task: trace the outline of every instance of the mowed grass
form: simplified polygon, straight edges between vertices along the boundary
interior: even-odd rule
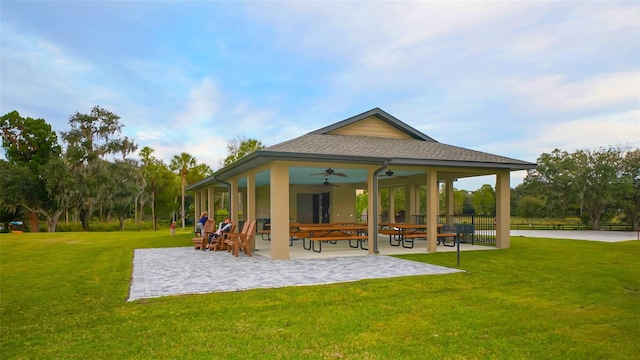
[[[166,297],[127,302],[132,269],[133,250],[137,248],[191,246],[190,234],[183,232],[172,238],[165,232],[111,232],[107,233],[0,234],[0,357],[6,359],[366,359],[637,359],[640,353],[640,241],[610,243],[513,237],[510,250],[462,252],[461,265],[465,273],[370,280],[338,284]],[[455,253],[404,256],[412,260],[447,266],[456,266]],[[214,279],[221,274],[202,274]]]

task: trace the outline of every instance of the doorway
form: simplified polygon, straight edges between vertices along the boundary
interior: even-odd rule
[[[330,207],[330,193],[326,192],[321,194],[321,205],[322,219],[322,223],[329,223],[331,222],[329,209]]]
[[[297,194],[297,223],[311,223],[315,224],[322,223],[330,223],[330,193],[315,194]]]
[[[297,222],[305,224],[310,223],[319,223],[319,199],[318,194],[297,194]]]

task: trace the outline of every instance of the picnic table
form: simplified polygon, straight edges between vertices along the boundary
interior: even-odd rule
[[[294,245],[293,244],[293,240],[304,237],[309,234],[307,234],[304,232],[300,231],[299,227],[305,224],[295,223],[290,223],[289,226],[290,246]],[[271,223],[265,223],[262,230],[258,230],[257,233],[261,235],[263,240],[271,241],[271,236],[270,238],[271,230],[270,231]],[[313,225],[312,223],[308,225]]]
[[[389,236],[389,241],[391,246],[409,248],[414,248],[414,239],[421,238],[427,239],[427,224],[396,223],[379,223],[380,228],[378,232]],[[438,232],[438,245],[441,242],[447,246],[455,246],[453,245],[446,245],[444,240],[448,237],[454,238],[458,235],[454,233],[448,232]],[[440,231],[444,225],[439,223],[437,226]]]
[[[311,224],[298,227],[300,232],[308,233],[308,236],[303,237],[303,245],[304,249],[316,252],[322,252],[322,242],[328,242],[336,245],[338,241],[344,241],[348,240],[350,248],[360,248],[367,251],[369,249],[364,247],[363,243],[368,240],[367,229],[367,225],[332,224]],[[315,244],[318,244],[317,249]],[[309,241],[307,245],[307,238]],[[355,246],[353,242],[355,240]]]

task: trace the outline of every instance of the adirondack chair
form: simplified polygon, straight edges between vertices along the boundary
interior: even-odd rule
[[[208,235],[214,232],[215,230],[215,221],[210,219],[205,223],[204,230],[204,234],[201,234],[196,236],[192,238],[192,240],[194,244],[194,249],[200,249],[204,251],[207,241]]]
[[[245,234],[248,230],[249,225],[250,225],[249,221],[245,221],[243,226],[241,232],[237,233],[232,231],[233,232],[226,233],[224,238],[219,240],[221,240],[221,241],[217,243],[213,250],[224,250],[231,251],[231,240],[230,242],[231,237],[237,236],[240,234]]]
[[[235,222],[231,231],[226,233],[222,236],[216,239],[212,240],[212,242],[209,247],[210,251],[224,250],[228,250],[228,246],[226,242],[228,239],[230,235],[236,234],[235,230],[236,228]],[[248,225],[246,221],[241,231],[245,231]]]
[[[224,249],[224,241],[228,235],[229,233],[233,233],[234,232],[236,228],[236,224],[232,223],[229,231],[224,233],[220,236],[216,238],[212,238],[210,243],[208,247],[211,251],[222,250]]]
[[[232,251],[233,255],[237,257],[239,256],[239,250],[241,249],[249,256],[251,256],[251,240],[255,234],[256,224],[256,220],[246,221],[243,228],[244,232],[238,233],[228,234],[227,238],[225,241],[228,247],[228,251]]]

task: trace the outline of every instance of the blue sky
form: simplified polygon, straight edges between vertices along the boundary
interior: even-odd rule
[[[455,2],[325,2],[98,1],[0,1],[0,6],[0,114],[16,110],[24,117],[43,118],[58,132],[68,130],[68,117],[76,112],[88,113],[95,104],[120,115],[124,134],[155,150],[154,155],[168,162],[172,156],[186,151],[215,170],[225,156],[228,139],[240,136],[257,139],[270,146],[378,107],[440,142],[533,162],[543,153],[558,148],[569,152],[612,145],[640,146],[640,3],[635,1]],[[457,188],[475,190],[485,183],[495,185],[493,177],[456,182]],[[512,188],[521,183],[524,172],[512,173]]]

